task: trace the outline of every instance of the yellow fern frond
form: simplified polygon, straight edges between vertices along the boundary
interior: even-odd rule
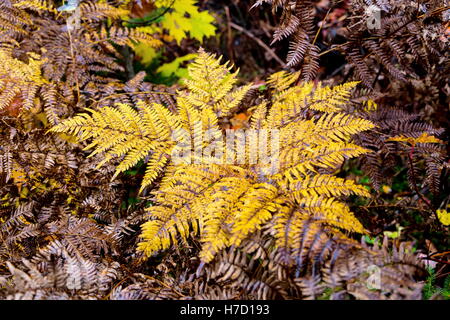
[[[439,139],[434,136],[430,135],[427,133],[422,133],[418,138],[402,136],[402,135],[394,137],[387,139],[390,141],[405,142],[409,144],[410,145],[414,146],[419,143],[433,143],[444,144],[444,141],[443,141]]]
[[[260,229],[262,225],[271,219],[273,212],[277,211],[278,207],[275,202],[276,199],[279,195],[277,188],[273,185],[265,183],[260,183],[249,187],[244,196],[240,198],[233,210],[235,214],[232,225],[230,244],[233,245],[239,246],[243,240],[258,229]]]
[[[29,9],[37,11],[47,11],[56,14],[58,13],[56,9],[54,8],[53,4],[46,0],[20,0],[13,4],[13,7],[20,9]]]
[[[281,91],[277,91],[274,96],[272,107],[267,118],[267,125],[273,128],[277,128],[285,126],[298,118],[301,113],[309,106],[314,87],[314,83],[310,82],[299,86],[295,86]]]
[[[347,159],[360,156],[361,155],[370,152],[366,149],[351,143],[341,142],[336,142],[334,143],[328,143],[309,146],[305,148],[305,144],[298,146],[293,146],[289,148],[284,147],[280,153],[280,173],[275,175],[274,178],[278,180],[283,179],[287,182],[304,177],[310,173],[316,171],[316,168],[334,168],[342,164]]]
[[[285,71],[280,71],[269,76],[267,83],[270,87],[278,92],[281,92],[288,89],[290,87],[296,82],[297,82],[300,76],[300,72],[290,73],[289,73]]]
[[[326,224],[340,229],[358,233],[365,233],[365,229],[352,213],[347,205],[339,201],[332,197],[328,198],[326,197],[316,197],[306,197],[298,201],[298,211]]]
[[[338,113],[336,114],[332,113],[330,114],[325,114],[318,119],[316,123],[318,129],[314,138],[322,139],[330,141],[349,141],[351,136],[364,131],[369,130],[375,127],[373,123],[367,120],[350,115],[342,113]]]
[[[230,244],[230,240],[231,230],[230,226],[235,220],[235,205],[238,200],[251,186],[250,182],[237,177],[229,177],[221,180],[217,183],[214,186],[205,196],[210,197],[211,201],[205,206],[205,213],[202,218],[202,230],[201,239],[203,243],[202,250],[199,257],[204,261],[208,262],[212,260],[216,253]]]
[[[229,246],[238,246],[254,232],[268,223],[272,225],[278,245],[285,247],[286,252],[294,254],[299,250],[298,245],[305,230],[313,230],[327,226],[332,230],[365,233],[364,228],[345,204],[336,199],[349,195],[368,196],[369,192],[362,186],[330,174],[318,174],[319,169],[334,169],[348,159],[370,151],[350,142],[353,135],[374,127],[371,122],[340,112],[338,107],[348,98],[350,90],[357,84],[352,83],[334,88],[318,88],[315,92],[313,83],[290,87],[299,76],[280,73],[272,77],[268,83],[276,90],[271,103],[266,101],[254,108],[251,127],[255,129],[269,130],[274,128],[279,130],[280,146],[279,155],[279,171],[272,174],[262,174],[260,164],[235,166],[222,165],[200,166],[187,165],[173,168],[169,177],[165,178],[156,194],[157,203],[168,206],[176,211],[172,216],[173,220],[195,225],[194,221],[198,221],[200,240],[202,244],[200,259],[204,262],[210,262],[219,251]],[[192,80],[187,81],[188,92],[180,95],[178,112],[183,128],[189,128],[190,138],[201,143],[201,129],[210,130],[218,127],[219,123],[212,97],[216,94],[221,100],[233,85],[227,81],[235,76],[210,55],[203,54],[190,70],[194,78],[206,80],[209,85]],[[324,114],[308,121],[301,117],[305,109],[319,111],[326,108]],[[169,239],[157,239],[152,252],[161,248],[160,242],[169,243]],[[182,228],[177,235],[185,241],[188,232]],[[166,238],[174,233],[157,231],[150,235],[163,234]],[[222,90],[216,78],[226,82]],[[143,242],[151,240],[146,236]]]
[[[124,104],[117,104],[117,108],[105,107],[99,110],[89,110],[91,114],[82,114],[66,120],[55,126],[49,131],[54,132],[71,134],[77,137],[79,141],[90,139],[91,143],[85,147],[85,150],[94,149],[90,156],[100,153],[104,153],[104,160],[99,163],[98,167],[111,160],[118,158],[122,160],[116,169],[115,177],[119,174],[131,168],[148,155],[151,155],[151,161],[148,165],[142,189],[152,183],[162,170],[175,143],[172,139],[171,132],[180,126],[178,119],[167,111],[165,107],[155,104],[149,105],[141,103],[138,110]]]
[[[31,109],[33,106],[36,93],[39,87],[47,83],[47,82],[41,75],[41,66],[43,62],[38,55],[31,53],[27,54],[29,55],[28,64],[12,57],[10,53],[0,50],[0,59],[2,62],[0,65],[0,110],[11,104],[15,98],[22,100],[24,109]]]
[[[186,93],[181,95],[185,100],[187,104],[199,109],[211,108],[216,113],[218,117],[224,117],[230,114],[239,104],[250,89],[251,85],[249,85],[233,90],[233,88],[237,81],[237,72],[231,73],[230,71],[232,67],[227,64],[220,64],[221,56],[218,60],[214,55],[206,53],[202,48],[197,58],[188,68],[190,79],[183,80],[188,90]]]
[[[177,239],[176,220],[173,218],[175,214],[173,209],[169,207],[159,206],[151,207],[151,212],[152,220],[144,223],[141,227],[141,235],[142,241],[138,245],[137,249],[143,252],[146,256],[150,256],[156,252],[169,248],[172,243],[177,244]]]
[[[199,256],[202,262],[210,262],[223,249],[241,244],[259,229],[267,227],[286,254],[301,260],[302,245],[316,235],[323,236],[324,229],[331,233],[348,232],[365,233],[364,228],[341,199],[348,195],[369,196],[368,190],[352,181],[333,176],[333,172],[347,160],[370,151],[352,143],[353,136],[374,127],[371,122],[343,112],[340,106],[348,100],[354,82],[333,88],[317,86],[312,83],[296,84],[299,74],[278,73],[269,78],[272,96],[253,109],[251,128],[266,132],[276,130],[264,141],[251,141],[259,134],[242,134],[243,139],[230,146],[222,141],[225,130],[221,125],[228,120],[250,89],[250,85],[236,88],[237,76],[227,64],[221,64],[219,59],[201,50],[195,61],[189,68],[190,78],[185,81],[186,90],[178,92],[177,109],[174,113],[161,105],[138,102],[135,106],[119,104],[115,107],[106,107],[63,121],[50,131],[76,135],[80,141],[89,140],[86,150],[93,149],[92,154],[104,153],[104,159],[98,166],[113,159],[120,159],[114,177],[136,165],[139,161],[146,159],[147,167],[140,191],[162,176],[158,188],[152,191],[155,205],[148,209],[149,221],[142,225],[141,241],[137,249],[148,257],[175,244],[187,242],[190,237],[198,237],[202,246]],[[279,164],[272,170],[266,170],[267,163],[247,161],[258,152],[246,146],[250,141],[261,149],[271,142],[279,142],[270,157]],[[243,152],[245,163],[213,162],[212,146],[222,148],[229,147],[218,160],[233,160],[227,153]],[[189,154],[188,161],[177,162],[177,154]]]
[[[267,107],[268,103],[266,100],[253,108],[253,113],[251,117],[251,128],[254,129],[261,129],[265,127],[267,127],[266,119],[268,111]]]
[[[312,177],[308,175],[306,178],[298,180],[293,180],[288,187],[288,191],[293,199],[300,202],[303,198],[324,196],[329,197],[334,197],[354,195],[369,197],[371,195],[364,186],[358,185],[352,181],[330,175],[325,175],[319,174]]]
[[[339,107],[347,102],[350,97],[351,92],[360,82],[349,82],[332,88],[328,87],[321,87],[321,86],[314,91],[312,102],[310,106],[311,109],[328,113],[341,111]]]
[[[152,220],[145,223],[141,235],[142,241],[138,248],[149,256],[160,250],[166,249],[172,244],[177,244],[178,236],[184,241],[188,238],[191,227],[195,235],[199,232],[203,235],[204,249],[201,254],[206,259],[210,259],[215,251],[228,245],[228,235],[227,226],[223,222],[230,223],[233,216],[229,210],[224,210],[227,202],[232,205],[237,197],[248,188],[243,179],[246,171],[234,166],[226,167],[216,165],[206,166],[180,166],[161,186],[155,197],[162,206],[151,206],[148,210]],[[217,199],[217,201],[204,202],[205,198]]]

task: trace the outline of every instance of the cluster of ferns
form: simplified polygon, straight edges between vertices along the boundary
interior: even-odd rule
[[[276,72],[268,77],[263,88],[250,83],[239,86],[239,74],[231,64],[200,48],[188,69],[188,75],[176,89],[154,85],[144,81],[145,73],[140,72],[126,82],[114,77],[127,71],[118,61],[122,48],[140,42],[152,47],[162,46],[159,37],[122,25],[129,1],[80,1],[81,27],[71,30],[52,2],[43,0],[9,0],[0,5],[0,60],[0,116],[3,123],[0,133],[0,297],[14,299],[98,298],[123,299],[235,299],[314,298],[409,299],[421,297],[424,267],[409,243],[390,244],[388,239],[377,239],[372,247],[357,240],[370,233],[352,211],[346,200],[350,197],[373,197],[368,187],[339,175],[340,169],[350,159],[362,159],[376,188],[381,184],[385,162],[392,161],[393,154],[409,153],[411,185],[417,187],[417,162],[425,162],[425,183],[437,194],[445,157],[440,137],[442,131],[415,120],[413,116],[398,110],[382,109],[370,110],[352,100],[353,90],[362,83],[354,80],[332,87],[305,80],[309,72]],[[297,31],[295,47],[306,46],[308,16],[299,19],[305,30],[293,26],[292,14],[284,32],[278,31],[276,40],[286,37]],[[243,110],[250,116],[243,130],[229,125],[237,113]],[[373,266],[379,270],[381,286],[374,289],[367,285]],[[291,66],[308,57],[298,47],[289,56]],[[138,186],[133,195],[139,201],[129,206],[130,186]],[[268,161],[254,156],[263,150],[271,152]],[[244,137],[240,142],[225,143],[225,136]],[[314,45],[308,44],[307,54],[319,54]],[[152,277],[141,270],[152,263]],[[400,120],[401,124],[389,122],[393,114]],[[179,154],[190,154],[180,163]],[[250,147],[258,136],[257,149]],[[211,145],[224,152],[211,152]],[[401,76],[391,68],[393,76]]]

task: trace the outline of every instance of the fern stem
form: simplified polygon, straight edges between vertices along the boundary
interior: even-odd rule
[[[433,213],[438,222],[439,218],[436,211],[433,207],[430,200],[423,195],[419,190],[417,186],[415,173],[414,169],[413,158],[414,151],[415,149],[413,144],[410,151],[408,154],[409,163],[411,172],[411,177],[413,185],[415,191],[422,201],[426,203],[426,204]]]

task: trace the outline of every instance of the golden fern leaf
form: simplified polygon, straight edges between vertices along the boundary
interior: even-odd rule
[[[396,136],[388,139],[389,141],[404,142],[412,146],[414,146],[419,143],[431,143],[444,144],[444,142],[436,137],[425,132],[420,135],[420,136],[416,138],[412,137],[406,137],[402,135]]]
[[[340,165],[347,159],[359,156],[368,152],[368,150],[352,143],[340,142],[336,142],[334,143],[319,143],[316,145],[310,145],[305,148],[305,145],[291,145],[291,148],[284,147],[280,152],[280,173],[275,176],[276,179],[285,179],[285,181],[290,181],[296,178],[299,179],[312,172],[316,172],[316,168],[334,168]],[[307,137],[303,140],[307,142]]]
[[[178,242],[177,237],[180,236],[183,241],[187,240],[191,227],[194,234],[200,233],[204,235],[205,248],[201,253],[208,261],[213,257],[213,253],[228,245],[228,233],[224,221],[229,222],[224,215],[228,214],[231,219],[230,210],[222,210],[220,206],[237,197],[246,190],[246,184],[242,182],[246,172],[237,167],[213,165],[209,166],[196,165],[181,166],[169,177],[164,182],[155,194],[159,205],[148,208],[151,220],[143,224],[141,236],[142,240],[137,249],[149,256],[160,250],[169,248],[169,246]],[[204,198],[212,199],[214,197],[220,205],[213,201],[205,203]],[[235,191],[231,193],[232,185],[234,180]],[[217,237],[218,232],[222,237]]]
[[[272,214],[277,211],[278,207],[276,200],[279,196],[279,192],[276,186],[266,183],[257,183],[248,188],[244,196],[240,198],[233,209],[235,217],[232,222],[232,226],[230,244],[233,245],[239,246],[244,239],[250,234],[261,228],[261,226],[272,218]]]
[[[323,223],[340,229],[358,233],[365,233],[365,229],[352,213],[351,213],[349,208],[346,204],[339,201],[336,198],[330,197],[329,198],[321,196],[322,197],[307,197],[303,198],[298,201],[298,211],[303,214],[305,214]]]
[[[207,195],[206,193],[204,197],[212,199],[209,203],[205,203],[205,210],[200,218],[202,222],[201,240],[203,243],[202,251],[200,253],[200,258],[204,261],[211,261],[216,253],[222,249],[230,245],[230,237],[232,233],[230,226],[235,220],[235,204],[242,196],[251,187],[251,183],[241,177],[227,177],[217,182]]]
[[[269,102],[265,101],[254,107],[253,108],[253,112],[250,121],[250,128],[254,130],[258,130],[264,128],[262,127],[266,127],[266,121],[268,110],[268,103]]]
[[[205,166],[186,165],[172,167],[170,177],[166,177],[160,187],[155,193],[158,206],[150,210],[151,220],[143,233],[140,247],[147,255],[166,248],[177,241],[177,237],[185,241],[189,233],[189,224],[197,226],[202,246],[199,258],[204,262],[210,262],[220,250],[230,246],[238,246],[257,230],[267,225],[271,226],[278,244],[283,247],[288,255],[302,254],[297,243],[301,243],[305,222],[320,230],[325,226],[332,232],[346,231],[364,233],[364,228],[349,210],[348,206],[338,200],[347,195],[369,196],[369,191],[351,181],[336,177],[328,173],[318,173],[318,169],[331,171],[349,158],[356,157],[369,151],[350,142],[353,135],[374,127],[371,122],[338,111],[340,106],[348,99],[350,91],[357,83],[349,83],[335,88],[319,87],[315,89],[313,83],[306,83],[300,86],[288,87],[297,80],[298,76],[279,73],[268,79],[274,90],[272,102],[264,102],[255,108],[252,119],[252,128],[266,130],[279,129],[279,172],[263,174],[263,163],[248,163],[237,166],[224,164]],[[225,90],[220,91],[216,82],[208,78],[212,85],[208,86],[200,81],[187,80],[188,92],[178,99],[180,120],[185,128],[191,128],[190,135],[191,139],[201,144],[201,130],[216,129],[215,133],[219,135],[218,120],[211,102],[211,95],[215,93],[223,98]],[[200,79],[204,73],[215,78],[226,79],[233,76],[225,66],[221,71],[219,61],[203,52],[190,73]],[[308,120],[301,116],[305,109],[323,112],[321,116]],[[161,206],[167,208],[163,221],[159,221]],[[252,155],[248,149],[245,154],[248,161]],[[234,145],[231,151],[235,152],[240,146]],[[209,69],[212,64],[214,71]]]
[[[117,104],[117,108],[105,107],[97,111],[88,109],[91,114],[81,114],[66,120],[53,127],[50,131],[75,135],[79,141],[92,140],[90,144],[86,146],[85,150],[94,149],[90,156],[91,157],[99,153],[105,153],[104,160],[99,163],[98,167],[113,159],[122,159],[113,178],[132,167],[149,155],[150,159],[141,189],[151,184],[159,174],[166,163],[172,148],[175,144],[171,136],[172,131],[180,126],[178,119],[163,106],[156,104],[149,105],[141,103],[138,110],[124,104]]]
[[[219,250],[232,245],[238,245],[251,234],[268,222],[274,215],[274,220],[288,210],[295,212],[293,224],[299,226],[293,231],[301,229],[301,223],[305,218],[300,217],[314,217],[318,222],[343,230],[362,233],[364,229],[345,204],[338,202],[335,198],[343,195],[356,194],[367,197],[368,193],[365,188],[349,181],[329,175],[306,175],[305,179],[294,181],[289,186],[282,183],[258,183],[258,179],[247,169],[237,176],[232,172],[226,172],[224,166],[215,166],[215,170],[208,166],[204,166],[197,168],[186,166],[176,170],[166,183],[156,193],[158,203],[169,205],[170,210],[176,209],[172,214],[173,223],[165,219],[164,223],[152,221],[148,222],[152,227],[151,232],[146,231],[142,236],[144,241],[151,244],[142,244],[141,248],[152,248],[156,251],[161,248],[160,243],[168,244],[177,241],[172,239],[176,230],[173,226],[174,221],[184,221],[183,224],[195,223],[192,219],[200,221],[200,239],[203,244],[200,258],[205,262],[211,261]],[[155,239],[156,247],[150,243],[159,235],[164,235],[167,239]],[[185,241],[187,232],[179,235]],[[171,225],[171,232],[162,231]],[[156,234],[155,225],[160,227]],[[287,203],[293,204],[287,208]],[[288,247],[293,248],[292,242]],[[286,237],[285,233],[279,237]]]
[[[13,7],[20,9],[29,9],[37,11],[45,11],[50,12],[56,14],[58,13],[56,9],[54,7],[52,3],[46,0],[20,0],[14,3],[13,2]]]
[[[188,90],[178,93],[177,112],[172,112],[158,104],[137,103],[136,108],[120,103],[115,108],[107,107],[66,120],[55,126],[51,131],[74,134],[81,140],[92,140],[86,149],[94,149],[92,155],[104,152],[105,158],[99,165],[120,157],[115,176],[137,164],[141,159],[148,158],[146,172],[141,189],[146,187],[167,169],[158,189],[153,190],[155,205],[149,208],[149,221],[142,225],[141,241],[137,249],[149,256],[181,241],[186,242],[190,236],[199,236],[202,247],[200,255],[201,262],[211,262],[219,251],[231,246],[238,246],[260,228],[269,227],[280,245],[288,255],[302,254],[298,246],[307,223],[311,223],[319,229],[325,226],[332,232],[346,231],[363,233],[364,229],[340,198],[350,195],[369,196],[368,190],[352,181],[336,177],[330,173],[347,159],[363,154],[369,151],[351,143],[351,136],[374,127],[371,122],[340,112],[339,106],[348,99],[349,91],[357,83],[351,83],[334,88],[317,88],[311,83],[288,87],[299,77],[280,73],[269,80],[273,89],[272,101],[265,101],[256,107],[252,121],[252,128],[269,131],[275,129],[280,133],[271,135],[265,142],[279,142],[279,152],[270,156],[278,159],[279,165],[267,171],[267,163],[251,161],[257,152],[244,144],[235,143],[218,158],[212,155],[212,145],[220,149],[224,147],[219,118],[229,115],[249,90],[249,85],[233,91],[237,75],[212,55],[200,51],[199,56],[189,68],[190,79],[185,81]],[[230,152],[243,151],[245,162],[235,165],[236,157],[228,158]],[[170,157],[188,151],[189,161],[179,163]],[[247,144],[260,135],[251,133],[241,135]],[[311,110],[315,115],[311,120],[304,117],[305,110]],[[228,159],[234,163],[223,163]]]
[[[318,119],[316,123],[318,128],[314,137],[320,139],[325,139],[331,142],[334,141],[350,141],[351,136],[363,131],[369,130],[375,127],[373,123],[367,120],[343,113],[338,113],[336,114],[333,113],[329,114],[325,114]]]
[[[354,194],[356,195],[369,197],[370,195],[368,191],[363,186],[355,184],[353,181],[340,178],[330,175],[318,174],[313,176],[307,176],[303,179],[293,180],[287,187],[287,192],[292,192],[291,196],[298,201],[304,198],[324,196],[331,197],[348,196]]]
[[[34,103],[34,99],[39,88],[48,82],[41,76],[41,66],[43,62],[37,54],[29,53],[28,63],[25,63],[12,57],[10,53],[0,50],[0,59],[2,63],[0,66],[0,110],[1,110],[12,103],[14,99],[18,99],[22,100],[24,109],[31,109]]]
[[[201,49],[196,60],[188,67],[189,73],[189,79],[183,80],[188,90],[185,94],[180,94],[180,99],[184,100],[183,104],[187,104],[198,109],[210,108],[216,113],[218,117],[224,117],[230,115],[233,110],[237,108],[251,87],[251,84],[232,90],[237,81],[237,75],[238,71],[234,73],[230,73],[232,66],[229,67],[227,63],[221,66],[220,62],[221,58],[217,59],[214,55],[206,53],[203,49]]]
[[[314,85],[311,81],[310,83],[306,83],[300,86],[295,86],[282,90],[283,91],[275,89],[273,97],[272,106],[267,117],[267,126],[273,128],[278,128],[284,126],[298,118],[304,110],[308,107],[314,89]]]
[[[280,71],[269,76],[267,83],[271,88],[278,92],[280,92],[286,90],[290,87],[297,82],[300,76],[300,72],[290,73],[286,71]]]
[[[341,111],[339,107],[349,100],[351,92],[360,82],[349,82],[332,88],[319,86],[314,92],[313,97],[311,101],[310,109],[324,112],[328,113]]]
[[[142,241],[138,245],[137,250],[143,252],[146,256],[150,256],[159,250],[163,250],[169,248],[171,244],[177,244],[177,238],[176,221],[174,218],[175,214],[174,210],[169,207],[159,206],[155,206],[151,208],[152,220],[144,223],[141,227],[141,235]]]
[[[247,86],[233,90],[236,79],[236,74],[231,74],[226,66],[222,65],[212,56],[201,50],[195,64],[188,70],[191,80],[187,80],[187,92],[180,92],[177,101],[178,106],[176,114],[158,104],[147,105],[139,102],[135,108],[124,104],[119,104],[115,107],[105,107],[99,110],[89,110],[91,114],[81,114],[66,120],[53,127],[50,131],[75,135],[79,141],[90,140],[90,144],[84,150],[94,149],[90,157],[100,153],[105,153],[104,160],[99,163],[98,167],[113,159],[122,159],[116,169],[116,173],[113,178],[137,164],[141,160],[148,158],[146,172],[141,187],[141,191],[152,183],[163,172],[163,168],[171,163],[171,155],[176,155],[184,149],[178,142],[185,140],[188,146],[187,151],[191,152],[191,141],[193,141],[194,151],[188,162],[200,163],[220,162],[222,158],[213,156],[208,140],[217,141],[217,147],[221,147],[222,132],[219,126],[218,115],[223,115],[229,112],[239,104],[250,87]],[[207,156],[209,149],[211,154]],[[208,133],[209,137],[203,134]]]

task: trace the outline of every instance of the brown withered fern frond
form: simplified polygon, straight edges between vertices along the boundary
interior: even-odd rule
[[[316,30],[314,21],[315,15],[314,1],[268,0],[258,0],[254,6],[259,6],[264,3],[268,3],[272,6],[274,13],[281,7],[281,21],[274,34],[272,44],[286,38],[291,38],[287,60],[287,67],[301,66],[302,74],[302,79],[307,81],[312,80],[316,77],[317,71],[319,67],[319,54],[320,50],[315,42],[316,38]]]
[[[304,226],[302,239],[298,244],[298,254],[296,260],[287,265],[283,259],[282,249],[274,249],[274,243],[265,231],[248,240],[239,247],[232,250],[225,251],[203,270],[198,273],[206,283],[237,290],[241,299],[284,299],[288,298],[307,299],[327,298],[332,299],[345,299],[349,297],[364,299],[420,299],[422,285],[416,283],[415,277],[423,275],[424,269],[420,261],[412,254],[407,244],[403,243],[399,248],[388,246],[387,238],[382,246],[368,247],[337,235],[331,236],[319,220],[310,219]],[[378,283],[371,283],[369,277],[376,272]]]
[[[16,53],[32,51],[37,52],[47,61],[43,66],[44,74],[47,79],[54,81],[63,81],[71,86],[83,87],[88,81],[105,82],[109,80],[108,74],[124,71],[123,67],[117,63],[117,58],[122,57],[113,44],[118,46],[131,45],[136,42],[142,42],[154,47],[160,46],[161,42],[153,37],[133,29],[129,29],[120,26],[121,16],[127,14],[126,10],[116,8],[107,4],[100,4],[95,1],[88,2],[82,2],[74,13],[63,13],[59,15],[35,16],[30,27],[32,31],[22,42]],[[111,19],[112,25],[107,29],[105,25],[107,19]],[[100,77],[100,73],[105,74]]]
[[[123,77],[133,78],[134,74],[132,70],[126,70],[126,60],[131,58],[123,53],[124,49],[137,43],[144,43],[150,47],[157,47],[163,44],[159,40],[148,34],[122,26],[122,17],[129,13],[128,10],[95,0],[88,0],[80,2],[76,10],[59,12],[55,9],[56,5],[55,1],[7,0],[0,7],[0,19],[10,19],[0,26],[0,44],[2,59],[7,61],[0,71],[0,94],[2,98],[0,109],[5,109],[15,117],[18,112],[9,112],[9,109],[30,109],[35,97],[39,97],[49,121],[53,124],[57,124],[62,116],[70,115],[74,110],[86,107],[91,101],[86,99],[84,93],[85,89],[116,82],[120,85]],[[9,79],[9,74],[15,75],[18,71],[22,73],[13,77],[14,81],[6,85],[1,84],[2,78]],[[28,69],[37,66],[39,71],[31,74]],[[43,79],[38,82],[37,74]],[[35,114],[41,110],[34,110]]]
[[[82,207],[74,215],[72,205],[66,201],[67,193],[63,190],[55,191],[51,201],[52,194],[33,194],[34,200],[29,200],[14,210],[12,205],[1,209],[0,238],[1,247],[0,254],[1,261],[0,268],[0,299],[100,299],[106,296],[113,287],[114,282],[126,269],[119,260],[126,261],[131,258],[133,250],[129,248],[129,235],[137,231],[136,225],[141,222],[137,213],[120,217],[109,212],[107,217],[95,207],[107,208],[92,198],[86,200],[82,206],[98,212],[90,217],[83,215]],[[43,206],[44,202],[51,205]]]
[[[442,174],[446,166],[447,155],[445,145],[441,143],[433,143],[419,142],[413,149],[408,145],[391,139],[398,136],[413,138],[418,138],[424,134],[437,137],[442,137],[445,132],[444,129],[436,129],[431,125],[421,121],[418,115],[409,113],[398,109],[381,108],[374,112],[366,112],[363,116],[377,125],[377,129],[370,132],[364,132],[356,137],[356,142],[360,145],[372,150],[372,152],[362,156],[363,169],[369,176],[375,189],[379,189],[382,184],[391,184],[394,173],[393,168],[402,163],[408,168],[408,181],[411,189],[415,190],[415,184],[420,183],[436,196],[440,193],[443,181]]]
[[[345,6],[339,1],[330,1],[328,14],[319,1],[307,0],[257,0],[253,6],[261,6],[266,3],[272,6],[273,13],[280,16],[280,22],[273,36],[273,43],[282,39],[290,39],[290,46],[287,60],[288,66],[298,66],[303,72],[303,78],[309,80],[316,75],[319,67],[319,58],[328,52],[338,50],[354,68],[356,74],[367,87],[372,87],[377,78],[378,71],[392,79],[396,79],[402,81],[420,78],[424,72],[431,73],[433,65],[441,58],[448,59],[444,42],[440,40],[439,35],[444,32],[444,13],[448,8],[448,4],[444,1],[430,1],[423,5],[418,1],[394,1],[390,0],[374,1],[352,0]],[[345,19],[333,23],[338,23],[340,29],[336,32],[329,32],[329,36],[321,36],[322,27],[329,17],[331,10],[338,7],[347,12]],[[419,68],[420,76],[417,72],[417,65],[423,65]]]
[[[104,299],[112,289],[115,281],[125,276],[132,257],[133,239],[130,246],[130,234],[136,233],[136,225],[141,222],[138,211],[129,215],[117,216],[108,212],[107,216],[101,211],[91,217],[83,216],[81,209],[75,215],[70,205],[65,202],[65,191],[58,192],[49,206],[42,206],[43,202],[49,203],[49,195],[44,196],[35,201],[30,200],[16,209],[6,208],[1,210],[0,237],[1,248],[0,253],[0,285],[0,299]],[[88,200],[82,206],[90,206],[90,211],[95,210],[95,205],[105,208],[101,203],[92,203]]]
[[[227,249],[218,254],[210,264],[199,266],[199,260],[187,259],[187,255],[196,254],[195,242],[190,249],[165,255],[157,266],[154,277],[150,278],[137,274],[113,290],[109,296],[110,299],[189,299],[201,300],[216,299],[221,300],[276,299],[330,299],[334,300],[357,299],[383,300],[388,299],[420,299],[423,284],[416,282],[426,274],[423,264],[412,252],[412,243],[391,244],[386,237],[383,242],[376,242],[374,246],[368,246],[335,234],[330,236],[329,229],[318,220],[310,219],[303,227],[304,236],[298,244],[298,257],[287,264],[282,249],[276,248],[273,236],[268,229],[263,229],[244,241],[237,247]]]
[[[113,106],[119,103],[134,105],[138,103],[138,101],[142,101],[148,104],[154,103],[163,105],[173,112],[176,112],[176,91],[175,87],[168,87],[161,85],[155,85],[144,81],[146,74],[144,71],[138,73],[131,79],[124,83],[117,81],[104,84],[99,84],[89,83],[85,88],[83,92],[87,104],[97,108],[101,108],[109,106]]]
[[[38,264],[28,260],[23,260],[20,267],[7,261],[7,267],[10,273],[10,277],[0,277],[0,282],[2,285],[3,298],[11,300],[41,300],[98,299],[109,291],[118,276],[118,262],[109,263],[105,261],[101,263],[95,263],[90,260],[72,256],[64,249],[55,250],[55,254],[47,260],[43,260]]]

